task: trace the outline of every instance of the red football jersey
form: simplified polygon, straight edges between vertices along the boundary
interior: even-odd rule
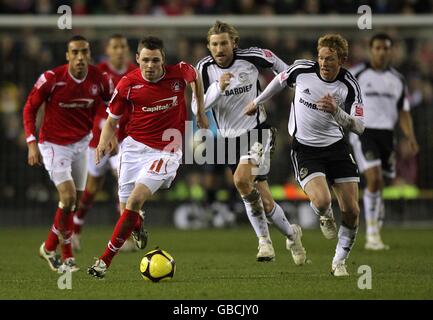
[[[164,131],[168,129],[178,129],[183,135],[185,128],[185,122],[187,115],[185,96],[184,97],[186,84],[194,81],[197,77],[195,70],[192,66],[184,62],[181,62],[175,65],[169,65],[165,66],[165,73],[157,82],[150,82],[144,79],[139,68],[130,73],[121,79],[114,92],[109,105],[110,116],[116,118],[120,118],[127,109],[130,113],[130,117],[127,128],[127,135],[132,137],[135,140],[157,149],[163,150],[170,142],[162,139]]]
[[[100,108],[97,108],[97,112],[94,119],[92,132],[93,136],[89,144],[89,147],[96,148],[99,142],[101,132],[106,119],[108,116],[105,105]],[[112,69],[108,63],[105,61],[97,65],[97,66],[101,71],[107,73],[115,87],[123,76],[137,68],[137,66],[131,63],[126,67],[122,74]],[[119,143],[126,137],[125,127],[128,120],[128,114],[125,113],[122,117],[119,123],[118,133],[117,134]]]
[[[23,110],[23,118],[24,126],[27,142],[35,140],[36,128],[35,124],[37,112],[42,103],[45,102],[45,112],[39,135],[39,142],[49,141],[56,144],[63,145],[71,144],[77,142],[90,133],[93,125],[93,121],[97,108],[103,108],[103,101],[108,101],[110,98],[112,85],[108,76],[103,74],[96,66],[89,65],[88,72],[86,76],[83,80],[79,80],[72,77],[68,71],[68,65],[66,64],[45,72],[40,76],[29,95]]]

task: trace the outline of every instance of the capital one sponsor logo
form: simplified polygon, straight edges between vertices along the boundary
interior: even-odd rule
[[[94,99],[86,99],[82,98],[84,99],[73,99],[68,102],[60,102],[59,105],[60,107],[65,108],[89,108],[93,105]]]
[[[152,106],[148,106],[142,107],[142,111],[145,112],[151,112],[164,111],[170,108],[178,105],[178,99],[177,95],[172,97],[163,99],[153,102],[157,105]]]

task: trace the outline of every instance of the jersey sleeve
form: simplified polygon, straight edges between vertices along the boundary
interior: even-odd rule
[[[358,82],[354,76],[350,72],[346,72],[345,78],[348,91],[346,97],[344,104],[344,111],[357,119],[361,120],[363,123],[363,108],[364,110],[363,104],[360,87]]]
[[[266,49],[260,49],[263,53],[263,58],[273,65],[272,66],[271,68],[275,74],[281,73],[282,72],[288,68],[289,66],[270,50]]]
[[[405,82],[405,81],[402,80],[402,88],[400,96],[398,101],[397,102],[397,106],[398,110],[403,111],[410,111],[409,93],[408,88]]]
[[[289,86],[293,86],[296,82],[296,77],[297,79],[298,74],[306,69],[313,68],[315,64],[315,62],[314,61],[306,60],[296,60],[295,62],[277,76],[279,80],[282,85],[285,83]]]
[[[204,96],[204,104],[205,112],[208,112],[212,108],[217,106],[216,102],[218,101],[222,93],[219,86],[219,81],[217,80],[212,83],[209,83],[209,77],[208,73],[207,68],[203,68],[204,64],[203,60],[198,63],[196,67],[198,74],[201,78],[203,82]],[[196,114],[197,112],[197,104],[194,94],[193,96],[191,105],[193,113]],[[206,61],[208,58],[203,59]]]
[[[184,80],[189,83],[195,81],[197,78],[197,73],[194,67],[191,65],[185,62],[181,61],[178,65],[180,69],[180,71]]]
[[[26,140],[28,143],[36,140],[36,119],[38,110],[44,101],[48,98],[55,83],[55,73],[52,71],[46,71],[39,77],[28,96],[23,110],[23,124],[25,132]]]
[[[112,118],[116,119],[120,119],[128,106],[129,105],[128,96],[130,88],[129,84],[129,80],[124,76],[119,82],[112,95],[108,105],[107,112]]]
[[[270,50],[256,47],[251,47],[247,49],[236,49],[236,56],[241,59],[246,60],[255,65],[256,67],[266,69],[270,69],[276,74],[282,72],[289,66],[285,63]]]
[[[268,100],[277,93],[284,89],[285,85],[286,87],[286,82],[284,81],[280,81],[280,78],[284,73],[285,72],[278,74],[267,86],[263,92],[257,97],[253,100],[256,105],[258,105],[267,101]]]

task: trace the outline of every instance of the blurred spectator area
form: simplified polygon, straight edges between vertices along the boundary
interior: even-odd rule
[[[6,14],[55,14],[59,5],[70,5],[76,15],[85,15],[121,14],[144,15],[165,15],[169,16],[186,15],[223,15],[227,14],[244,15],[258,14],[269,15],[300,14],[354,14],[360,5],[369,5],[376,14],[418,14],[431,13],[433,9],[433,1],[425,0],[372,0],[360,1],[338,0],[240,0],[236,1],[228,0],[164,0],[160,1],[154,0],[79,0],[71,1],[57,0],[53,1],[47,0],[1,0],[0,5],[0,12]]]
[[[375,32],[386,31],[396,39],[394,65],[405,77],[409,87],[412,114],[417,138],[420,145],[420,153],[414,158],[407,158],[404,139],[399,142],[398,157],[399,178],[394,183],[398,185],[409,185],[425,190],[433,190],[433,129],[431,123],[433,116],[433,39],[431,35],[431,23],[426,25],[400,26],[398,18],[392,26],[375,26],[373,17],[374,30],[359,30],[356,24],[341,26],[326,25],[322,27],[308,26],[308,15],[302,25],[282,25],[266,27],[245,23],[248,14],[276,15],[292,13],[336,14],[335,7],[342,13],[356,13],[357,2],[340,0],[308,1],[254,1],[250,0],[234,1],[183,1],[179,0],[155,1],[112,1],[108,0],[92,1],[69,1],[75,15],[97,15],[103,19],[103,14],[133,14],[158,16],[169,15],[190,15],[190,21],[201,18],[191,15],[204,14],[223,14],[228,13],[241,15],[233,22],[240,32],[240,47],[256,46],[270,49],[288,64],[299,58],[315,59],[317,38],[327,32],[339,32],[347,38],[350,44],[348,67],[366,60],[368,56],[368,40]],[[216,17],[212,16],[207,22],[197,26],[185,25],[167,26],[177,17],[163,18],[154,28],[148,24],[114,28],[108,19],[105,24],[97,27],[77,26],[70,30],[59,30],[56,25],[49,27],[13,27],[0,25],[0,127],[3,137],[0,141],[0,199],[9,199],[21,204],[30,199],[44,201],[53,197],[53,188],[43,168],[30,168],[27,164],[27,151],[22,130],[22,110],[27,94],[41,73],[65,62],[66,41],[72,34],[82,34],[90,40],[93,60],[95,64],[103,60],[105,41],[109,35],[120,32],[128,36],[131,52],[135,52],[138,39],[149,34],[160,36],[165,42],[168,63],[174,63],[180,60],[195,64],[208,53],[206,46],[206,34]],[[287,129],[291,92],[285,90],[268,103],[269,122],[278,129],[277,147],[270,174],[270,184],[283,187],[274,191],[283,194],[292,194],[293,178]],[[427,13],[432,11],[432,1],[384,1],[368,1],[374,10],[383,14],[402,14],[406,17],[420,12]],[[54,14],[58,5],[55,1],[14,1],[2,0],[0,4],[0,13],[19,14],[23,13]],[[199,172],[200,168],[190,165],[181,167],[176,181],[182,180],[191,173]],[[265,73],[261,79],[262,89],[273,78],[273,73]],[[110,197],[115,197],[114,188],[109,184],[107,192]],[[277,16],[288,21],[299,16]],[[228,21],[221,15],[220,20]],[[143,21],[150,16],[142,16]]]

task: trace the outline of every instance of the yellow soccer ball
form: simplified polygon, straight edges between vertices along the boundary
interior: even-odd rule
[[[165,280],[169,280],[173,278],[176,268],[176,264],[174,259],[169,253],[164,250],[160,249],[155,249],[145,254],[140,263],[140,270],[141,274],[145,280],[149,280],[153,282],[157,282]]]

